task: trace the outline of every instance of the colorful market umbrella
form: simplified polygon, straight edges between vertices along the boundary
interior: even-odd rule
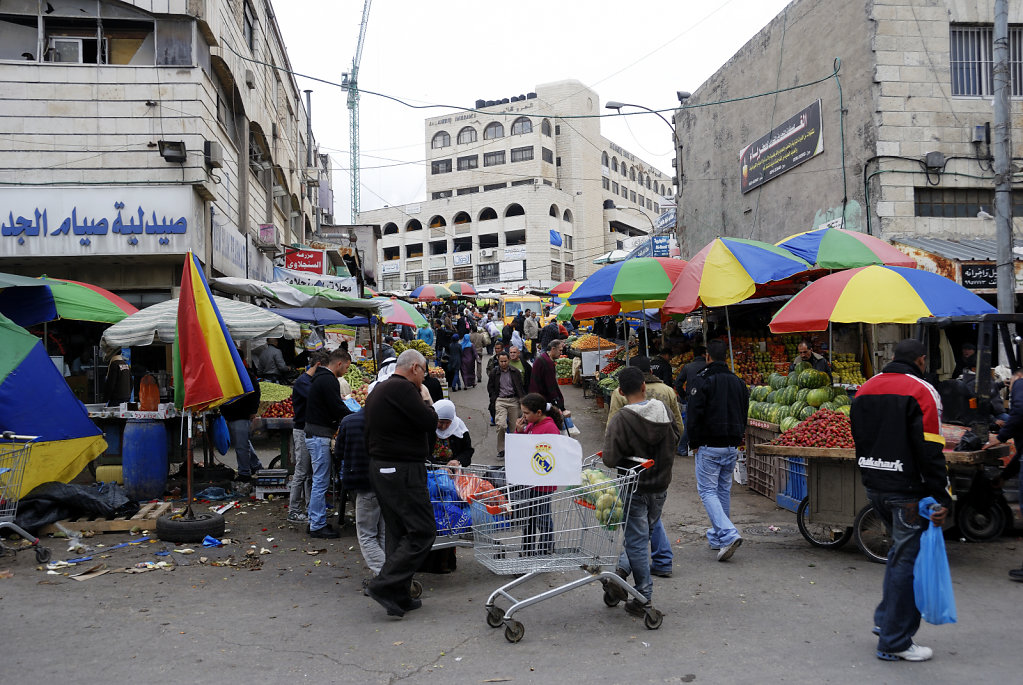
[[[207,284],[198,260],[189,250],[184,266],[177,312],[177,331],[174,347],[174,374],[175,404],[184,411],[199,412],[218,406],[234,398],[253,391],[252,383]]]
[[[451,298],[456,296],[454,292],[442,285],[426,284],[418,287],[410,293],[410,297],[427,302]]]
[[[873,265],[888,265],[915,268],[916,263],[914,259],[882,240],[864,233],[836,228],[824,227],[790,236],[775,244],[818,268],[825,269],[845,269]]]
[[[103,288],[80,282],[43,276],[37,279],[4,274],[0,281],[0,312],[19,325],[29,326],[54,320],[58,318],[105,323],[116,323],[139,310],[122,298]]]
[[[86,409],[69,388],[61,373],[49,358],[40,340],[0,314],[0,430],[11,430],[17,434],[39,436],[39,440],[34,443],[19,492],[9,494],[20,498],[41,483],[55,481],[66,483],[76,477],[87,464],[107,448],[102,433],[89,418]]]
[[[602,303],[589,303],[574,305],[567,303],[561,305],[551,310],[551,314],[555,316],[559,321],[565,321],[574,318],[577,320],[584,320],[602,316],[617,316],[622,310],[622,304],[615,302],[606,302]]]
[[[472,284],[462,281],[454,281],[444,284],[446,288],[457,296],[464,297],[474,296],[478,294],[475,288]]]
[[[379,317],[382,322],[391,325],[404,325],[416,327],[420,327],[427,324],[425,317],[409,303],[396,297],[388,298],[379,297],[372,299],[380,304]]]
[[[795,295],[772,319],[769,327],[773,333],[783,333],[826,330],[829,322],[896,323],[914,323],[923,317],[973,315],[997,312],[996,308],[954,281],[930,272],[902,267],[872,265],[838,272],[819,279]]]
[[[693,257],[676,281],[662,309],[667,314],[687,314],[702,306],[712,307],[725,306],[740,302],[752,296],[760,285],[785,279],[811,268],[808,262],[779,247],[758,241],[719,236]]]
[[[571,293],[579,287],[583,281],[569,280],[558,284],[550,289],[550,293],[553,295],[566,295]]]
[[[568,298],[568,304],[577,304],[614,301],[619,302],[647,302],[663,300],[672,289],[673,284],[686,266],[686,262],[681,260],[657,257],[633,258],[605,266],[588,277]],[[637,306],[629,310],[641,308]]]
[[[296,322],[318,325],[368,325],[368,317],[352,317],[346,316],[333,309],[314,307],[297,307],[295,308],[270,308],[269,311]]]

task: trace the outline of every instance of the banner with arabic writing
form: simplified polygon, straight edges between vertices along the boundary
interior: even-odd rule
[[[818,99],[764,136],[743,148],[738,156],[741,177],[740,186],[742,193],[746,193],[819,154],[824,150],[821,113],[821,100]]]

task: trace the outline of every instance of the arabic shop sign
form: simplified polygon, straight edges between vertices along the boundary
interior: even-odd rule
[[[818,100],[784,122],[769,133],[742,149],[739,155],[739,164],[741,176],[740,188],[742,193],[746,193],[823,152],[823,141],[821,119],[821,100]]]
[[[201,208],[191,188],[81,187],[48,187],[44,188],[0,188],[0,257],[156,254],[180,254],[190,249],[203,250],[203,236]]]

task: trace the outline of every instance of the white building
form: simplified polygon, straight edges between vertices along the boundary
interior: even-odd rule
[[[329,191],[329,176],[319,155],[309,155],[306,108],[293,76],[272,67],[291,68],[269,3],[246,0],[6,0],[0,4],[0,212],[0,271],[67,277],[109,287],[139,306],[168,298],[179,280],[185,251],[194,250],[212,274],[270,279],[273,272],[266,245],[260,251],[260,226],[268,244],[301,241],[329,216],[318,207],[321,178]]]
[[[629,236],[649,235],[666,199],[674,196],[671,178],[601,135],[599,115],[603,112],[597,94],[577,81],[563,81],[538,86],[535,92],[496,101],[478,100],[473,109],[428,119],[425,123],[426,192],[429,199],[424,202],[360,212],[359,223],[383,226],[378,255],[382,290],[410,289],[422,284],[461,280],[484,286],[488,284],[541,286],[587,275],[595,269],[594,258],[621,247]]]

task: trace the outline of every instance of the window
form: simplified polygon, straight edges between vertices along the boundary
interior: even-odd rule
[[[667,194],[666,191],[666,187],[662,184],[661,183],[660,189],[660,193],[663,197],[664,196]]]
[[[479,186],[474,186],[470,187],[458,188],[456,192],[458,196],[479,193]]]
[[[529,147],[513,148],[511,151],[511,161],[512,163],[532,160],[534,157],[533,146],[527,146]]]
[[[564,280],[570,280],[574,278],[574,264],[566,263],[564,266]]]
[[[637,195],[635,191],[631,191],[629,192],[630,200],[633,204],[637,202]]]
[[[639,195],[638,198],[638,203],[641,207],[645,207],[646,201],[643,195]]]
[[[383,230],[383,235],[389,235],[398,233],[398,228],[396,224],[391,222],[384,225]]]
[[[388,292],[400,289],[401,279],[400,274],[395,274],[391,275],[384,275],[381,284],[381,289]]]
[[[487,167],[505,164],[505,151],[499,151],[495,152],[484,153],[484,166]]]
[[[608,190],[610,187],[610,179],[606,177],[602,177],[602,185],[603,189]]]
[[[448,280],[448,273],[446,268],[441,269],[433,269],[429,271],[429,278],[430,282],[437,283],[442,283]]]
[[[601,159],[601,163],[602,167],[607,168],[609,165],[609,157],[607,153],[606,152],[602,152]]]
[[[624,160],[620,166],[620,171],[622,176],[624,177],[628,177],[628,173]]]
[[[384,260],[387,261],[396,260],[400,258],[400,247],[395,246],[393,247],[385,247],[383,251],[384,255]]]
[[[623,185],[621,186],[620,187],[620,193],[623,198],[628,199],[629,195],[629,192],[627,188]]]
[[[488,249],[497,248],[499,245],[499,238],[497,232],[492,234],[481,234],[479,237],[479,247],[482,249]]]
[[[567,209],[566,209],[563,216],[563,220],[568,223],[573,223],[573,216],[571,211]]]
[[[504,128],[502,124],[498,122],[492,122],[485,127],[484,134],[484,140],[494,139],[504,137]]]
[[[439,191],[431,193],[431,199],[437,200],[438,199],[443,199],[452,197],[454,191],[450,190],[443,191]]]
[[[243,29],[245,41],[250,51],[255,49],[255,19],[254,12],[249,2],[247,0],[243,2]]]
[[[618,161],[616,157],[612,157],[611,164],[611,168],[614,172],[618,172],[619,168],[618,165]]]
[[[506,246],[519,246],[526,245],[526,234],[525,230],[508,231],[505,236],[506,240],[505,241]]]
[[[646,187],[647,189],[651,189],[651,180],[649,174],[646,179]]]
[[[470,126],[462,128],[459,133],[457,139],[458,144],[465,144],[477,142],[477,132],[475,128]]]
[[[507,183],[497,183],[493,184],[488,184],[483,186],[484,192],[496,190],[503,189],[507,187]]]
[[[564,249],[572,249],[573,245],[573,236],[569,234],[563,234],[563,245]]]
[[[440,255],[447,254],[448,250],[447,240],[439,240],[430,242],[429,247],[430,251],[430,255]]]
[[[156,64],[164,66],[190,66],[194,63],[192,51],[192,34],[194,22],[188,21],[168,21],[161,20],[156,22]],[[104,35],[111,42],[113,63],[121,63],[125,60],[117,59],[123,44],[127,45],[127,39],[122,39],[110,34],[104,21]],[[127,62],[134,64],[142,50],[141,44],[138,51],[133,53],[133,58]],[[138,37],[133,35],[132,42],[139,41]]]
[[[510,185],[514,187],[515,186],[534,185],[534,181],[531,177],[526,179],[522,179],[511,182]]]
[[[525,214],[524,210],[521,205],[514,203],[509,205],[505,212],[505,217],[524,216]],[[523,245],[524,243],[524,234],[523,236]]]
[[[976,218],[981,209],[993,214],[994,191],[989,189],[916,188],[914,194],[915,216],[924,217],[965,218]],[[1023,189],[1012,190],[1012,210],[1013,216],[1023,215]]]
[[[453,224],[459,225],[460,224],[467,224],[471,222],[471,217],[467,212],[464,211],[457,213],[453,219]]]
[[[956,96],[989,96],[993,94],[993,29],[991,25],[975,26],[950,25],[950,59],[952,94]],[[1015,26],[1009,28],[1009,36],[1011,95],[1015,97],[1023,97],[1023,27]]]
[[[661,210],[659,203],[653,203],[653,211],[658,214],[660,214]]]
[[[458,281],[473,282],[473,269],[470,265],[465,267],[456,267],[452,269],[452,280]]]
[[[555,135],[561,135],[560,125],[556,125],[555,128]]]
[[[452,171],[452,164],[450,158],[445,160],[439,160],[431,162],[431,168],[432,174],[437,174],[448,173]]]
[[[541,131],[542,135],[549,137],[552,135],[552,128],[550,122],[544,118],[541,125]]]
[[[547,163],[554,163],[554,156],[553,151],[543,147],[541,148],[542,154],[542,160]]]
[[[493,220],[499,218],[496,212],[493,208],[487,207],[480,211],[478,220],[481,221]]]
[[[457,166],[458,170],[469,170],[478,168],[478,155],[473,155],[471,156],[459,157],[457,161]]]
[[[643,175],[641,171],[637,174],[637,179],[639,186],[643,186]]]
[[[521,117],[512,122],[511,135],[524,135],[532,132],[532,125],[530,120],[526,117]]]
[[[616,182],[611,182],[611,189],[613,194],[618,195],[619,191],[619,184]]]
[[[499,263],[488,263],[486,264],[480,264],[477,268],[478,278],[477,282],[482,284],[495,283],[500,282]]]
[[[549,216],[557,218],[559,216],[559,212],[557,206],[552,204],[549,210]]]
[[[417,258],[423,256],[423,243],[414,243],[406,245],[406,258]]]
[[[442,228],[446,226],[446,222],[444,218],[438,215],[437,215],[430,219],[429,224],[430,228]]]
[[[562,264],[559,262],[551,262],[551,280],[556,281],[562,281]]]
[[[406,233],[414,231],[422,230],[422,224],[417,220],[412,218],[406,225],[405,229]]]
[[[445,131],[440,131],[434,135],[431,144],[432,149],[438,149],[450,146],[450,135]]]

